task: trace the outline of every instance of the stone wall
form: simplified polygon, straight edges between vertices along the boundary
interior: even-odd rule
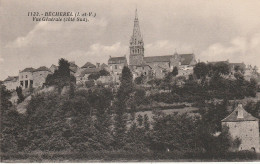
[[[34,72],[33,75],[33,87],[35,88],[40,87],[45,83],[46,79],[46,78],[49,74],[53,74],[51,72],[47,71],[36,71],[38,72]]]
[[[259,152],[259,126],[258,121],[243,121],[239,122],[222,122],[222,126],[227,125],[225,126],[229,127],[229,131],[233,139],[235,139],[237,136],[240,140],[241,138],[241,145],[239,146],[239,150],[252,150],[252,148],[255,148],[256,152]]]
[[[6,81],[3,83],[6,87],[6,89],[11,90],[15,90],[17,86],[18,88],[19,84],[19,80],[17,78],[17,81]]]

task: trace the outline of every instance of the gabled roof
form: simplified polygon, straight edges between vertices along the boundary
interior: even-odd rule
[[[86,63],[86,64],[81,67],[82,68],[95,68],[97,67],[93,64],[89,62]]]
[[[47,71],[51,72],[50,69],[46,68],[48,67],[43,66],[41,67],[40,67],[34,70],[34,72],[41,71]]]
[[[104,69],[104,68],[108,67],[108,64],[107,66],[104,62],[100,67],[102,68],[100,69]]]
[[[154,56],[144,57],[144,61],[147,63],[160,62],[170,62],[170,59],[173,58],[173,55],[169,55],[165,56]]]
[[[121,56],[123,57],[110,57],[108,61],[109,64],[119,64],[127,62],[126,61],[126,56]]]
[[[194,54],[180,54],[179,57],[180,55],[180,59],[181,65],[190,65],[190,64],[192,61],[194,57]]]
[[[26,68],[20,72],[34,72],[35,69],[31,67],[27,68]]]
[[[56,69],[58,69],[58,66],[57,66],[53,64],[52,64],[50,68],[53,67]]]
[[[238,105],[236,109],[229,115],[224,119],[223,118],[222,122],[234,122],[249,121],[258,121],[259,119],[254,117],[243,108],[241,104],[239,105]],[[242,112],[242,116],[244,117],[238,117],[238,112]]]
[[[18,80],[18,76],[8,76],[4,81],[4,82],[11,81],[17,81]]]
[[[86,75],[84,74],[90,74],[99,72],[101,70],[98,68],[88,68],[84,70],[80,73],[79,77],[82,77]]]
[[[69,62],[71,68],[72,67],[79,67],[73,62]]]

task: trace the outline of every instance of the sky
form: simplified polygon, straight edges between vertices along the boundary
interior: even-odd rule
[[[70,61],[75,61],[76,64],[81,67],[87,62],[97,63],[107,63],[109,56],[118,56],[129,55],[129,42],[132,34],[135,14],[135,10],[137,7],[140,27],[144,42],[145,56],[149,56],[170,55],[177,51],[177,53],[194,53],[197,60],[206,62],[211,61],[229,60],[229,62],[242,62],[260,67],[260,0],[254,0],[247,1],[241,0],[209,0],[145,0],[141,1],[137,0],[78,0],[74,1],[68,0],[0,0],[0,80],[4,80],[8,76],[17,76],[19,71],[27,67],[32,67],[37,68],[41,66],[45,66],[49,67],[53,64],[57,65],[60,58],[64,58]],[[96,17],[87,22],[35,22],[28,16],[28,12],[91,12],[96,13]]]

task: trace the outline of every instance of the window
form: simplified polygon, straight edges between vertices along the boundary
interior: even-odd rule
[[[27,74],[26,77],[27,79]]]
[[[139,54],[139,50],[138,48],[138,52]]]
[[[117,69],[117,65],[115,65],[115,69]]]
[[[23,86],[23,81],[20,81],[20,85]]]

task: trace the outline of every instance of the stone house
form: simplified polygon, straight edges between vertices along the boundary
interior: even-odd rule
[[[47,74],[52,74],[51,70],[44,66],[42,66],[37,69],[31,68],[26,68],[23,70],[19,72],[19,86],[21,86],[23,90],[24,89],[32,87],[35,88],[40,87],[45,83],[46,77],[49,75]]]
[[[17,89],[15,88],[19,86],[19,80],[18,76],[8,76],[3,82],[3,83],[6,87],[6,89],[11,90],[11,91]]]
[[[111,57],[111,55],[108,61],[108,66],[111,73],[112,74],[116,75],[120,75],[122,72],[124,66],[127,66],[127,61],[126,56],[118,57]]]
[[[33,75],[33,87],[35,88],[43,86],[43,85],[46,81],[47,76],[50,74],[52,74],[51,70],[44,66],[40,67],[34,70]]]
[[[247,112],[245,110],[242,105],[243,104],[239,104],[237,107],[231,114],[221,121],[222,123],[222,127],[226,126],[227,127],[229,128],[229,131],[232,138],[235,139],[237,138],[241,140],[241,143],[238,148],[233,148],[232,152],[233,151],[249,150],[259,152],[259,119],[256,118]]]
[[[68,63],[71,65],[69,66],[70,72],[71,75],[75,75],[76,71],[77,72],[79,68],[75,63],[74,61]]]
[[[25,70],[19,71],[19,79],[20,85],[22,88],[23,89],[30,88],[31,85],[33,88],[33,82],[34,78],[33,77],[33,73],[35,69],[31,67],[27,68],[23,69]]]
[[[54,65],[53,63],[50,68],[49,68],[52,73],[54,73],[57,69],[58,71],[58,66]]]
[[[89,75],[95,73],[97,73],[101,70],[98,68],[86,68],[83,70],[80,71],[82,72],[77,72],[76,79],[76,84],[79,85],[85,85],[85,82],[88,81],[88,77]]]

